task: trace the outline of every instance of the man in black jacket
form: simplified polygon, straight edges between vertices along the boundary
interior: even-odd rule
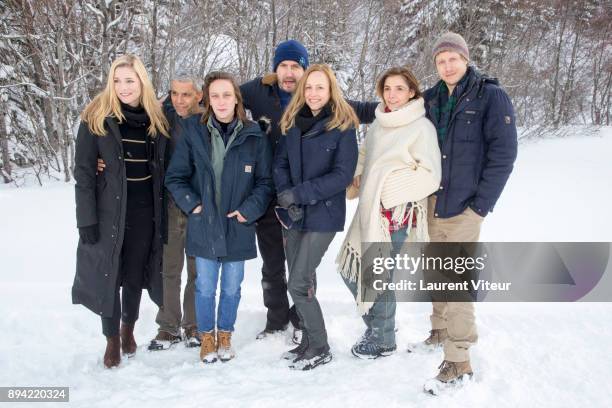
[[[302,44],[294,40],[289,40],[281,43],[276,47],[273,60],[273,72],[245,83],[240,88],[245,108],[250,110],[254,121],[266,116],[270,121],[270,139],[274,151],[281,135],[279,124],[283,113],[290,101],[293,93],[309,64],[308,53]],[[287,287],[284,251],[281,226],[274,213],[276,200],[273,200],[263,217],[258,220],[256,229],[259,249],[263,260],[262,281],[264,304],[268,310],[266,326],[256,337],[261,339],[272,333],[284,330],[290,320],[294,328],[293,342],[299,343],[301,336],[298,317],[293,306],[290,310],[287,294]],[[362,123],[370,123],[374,120],[377,103],[349,101]]]

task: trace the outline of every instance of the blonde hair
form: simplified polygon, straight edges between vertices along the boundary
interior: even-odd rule
[[[294,126],[296,116],[306,103],[305,98],[305,89],[308,76],[313,72],[321,72],[328,78],[330,89],[330,99],[329,103],[332,111],[332,116],[327,125],[327,130],[338,128],[342,131],[359,126],[359,121],[356,114],[351,106],[346,102],[338,85],[335,75],[330,67],[325,64],[312,64],[305,72],[298,84],[295,92],[280,121],[280,126],[282,134],[286,134],[288,130]]]
[[[105,119],[110,116],[115,117],[121,124],[125,119],[121,107],[119,99],[115,91],[114,80],[116,69],[120,67],[129,67],[133,69],[140,81],[141,87],[141,94],[139,100],[150,120],[148,131],[149,136],[154,137],[159,133],[169,138],[168,130],[169,125],[167,120],[161,109],[156,97],[154,90],[142,61],[136,55],[126,54],[116,59],[111,65],[104,90],[97,94],[94,98],[86,107],[81,115],[81,119],[88,124],[89,131],[98,136],[104,136],[108,133],[104,127]]]

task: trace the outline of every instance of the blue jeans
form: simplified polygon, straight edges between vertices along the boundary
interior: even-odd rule
[[[384,347],[392,347],[396,345],[395,340],[395,327],[396,297],[394,291],[388,290],[380,294],[367,314],[361,316],[366,326],[365,337],[369,338],[372,342]],[[391,234],[393,249],[392,257],[399,253],[402,245],[407,238],[407,228],[404,228]],[[342,277],[346,285],[354,296],[357,297],[357,281],[353,282],[344,277]]]
[[[216,322],[217,330],[233,332],[241,295],[241,285],[244,275],[244,261],[226,262],[196,257],[196,272],[195,303],[198,332],[209,332],[215,329],[215,311],[217,286],[219,278],[219,271],[221,268],[221,290]]]

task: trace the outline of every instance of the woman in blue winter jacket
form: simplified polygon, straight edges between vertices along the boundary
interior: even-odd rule
[[[203,89],[205,110],[202,116],[193,116],[181,122],[184,134],[176,148],[167,172],[165,184],[177,204],[188,216],[186,251],[188,255],[196,257],[196,290],[195,294],[197,326],[201,337],[200,359],[204,362],[227,361],[234,357],[231,340],[240,299],[240,288],[244,273],[244,261],[257,257],[254,222],[263,215],[273,195],[271,172],[272,153],[270,144],[257,123],[247,120],[238,86],[232,75],[224,72],[212,72],[206,77]],[[217,287],[220,269],[221,290],[217,313],[215,313]]]
[[[345,219],[345,190],[352,180],[356,166],[358,154],[355,130],[359,122],[353,109],[343,98],[334,74],[327,65],[311,65],[300,80],[296,91],[281,120],[282,136],[276,153],[273,175],[280,208],[277,213],[285,228],[285,249],[289,270],[288,288],[293,300],[304,331],[301,345],[285,353],[284,358],[292,361],[290,368],[300,370],[309,370],[332,360],[321,308],[315,296],[316,270],[336,233],[343,230]]]

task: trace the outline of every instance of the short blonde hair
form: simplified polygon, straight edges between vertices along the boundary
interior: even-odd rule
[[[328,130],[338,128],[342,131],[359,126],[359,121],[354,110],[345,100],[340,89],[335,75],[330,67],[325,64],[313,64],[306,70],[298,84],[295,92],[280,121],[280,126],[282,134],[286,134],[288,130],[294,126],[296,116],[305,104],[305,89],[308,76],[313,72],[321,72],[328,78],[330,89],[330,103],[332,112],[332,116],[327,125]]]
[[[107,79],[105,88],[99,93],[94,98],[86,107],[81,115],[81,119],[87,123],[90,132],[98,136],[104,136],[107,134],[104,124],[105,118],[113,115],[121,124],[125,119],[121,109],[120,101],[115,91],[114,82],[114,76],[118,67],[129,67],[133,69],[140,80],[141,88],[141,93],[139,102],[144,108],[150,120],[150,125],[148,129],[148,133],[151,137],[155,137],[159,132],[169,138],[168,130],[169,125],[167,120],[161,109],[156,97],[153,87],[142,61],[136,55],[126,54],[116,59],[111,65]]]

